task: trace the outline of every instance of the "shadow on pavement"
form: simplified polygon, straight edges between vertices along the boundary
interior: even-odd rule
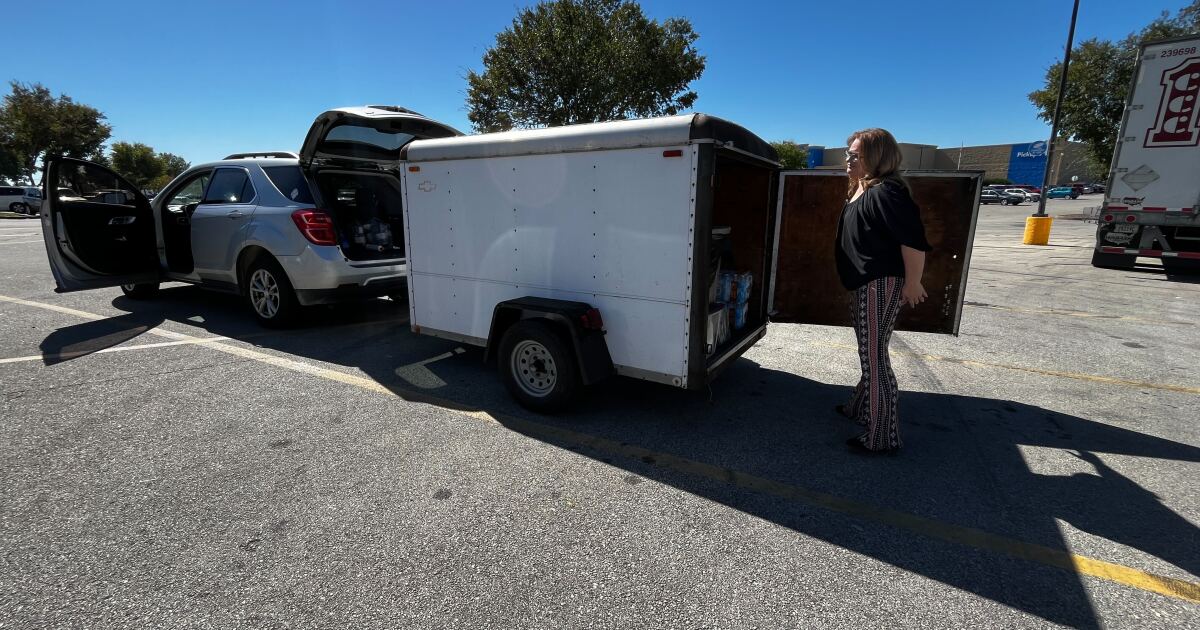
[[[59,329],[47,336],[39,345],[44,365],[52,365],[91,354],[95,352],[116,346],[131,340],[162,323],[163,319],[132,313],[120,317],[98,320]]]
[[[1075,627],[1101,626],[1078,574],[827,511],[812,503],[778,498],[658,463],[653,456],[631,458],[595,447],[600,442],[673,456],[811,491],[1069,552],[1056,518],[1093,535],[1148,553],[1193,575],[1200,574],[1200,531],[1151,492],[1113,468],[1100,454],[1185,462],[1200,462],[1200,448],[1018,402],[942,394],[903,392],[901,400],[905,450],[898,458],[863,458],[850,455],[843,444],[854,428],[829,410],[848,396],[850,387],[822,383],[740,359],[704,395],[631,380],[613,379],[595,388],[577,409],[560,417],[540,416],[513,403],[478,349],[463,349],[453,343],[410,333],[405,306],[382,300],[315,310],[302,328],[263,334],[239,300],[186,287],[163,290],[155,301],[135,302],[122,297],[112,303],[131,314],[63,329],[47,338],[42,350],[87,347],[89,336],[105,337],[170,321],[228,337],[254,335],[253,343],[270,350],[357,369],[403,398],[457,410],[486,411],[509,429],[653,479],[830,543],[1054,622]]]

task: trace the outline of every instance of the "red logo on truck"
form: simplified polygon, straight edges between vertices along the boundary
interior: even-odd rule
[[[1200,57],[1194,57],[1186,60],[1178,66],[1164,71],[1162,77],[1163,93],[1160,102],[1155,126],[1147,131],[1144,147],[1176,147],[1197,145],[1200,140],[1200,120],[1197,116],[1197,106],[1200,99]]]

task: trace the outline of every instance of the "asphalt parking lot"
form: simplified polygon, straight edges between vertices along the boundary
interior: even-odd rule
[[[858,373],[853,334],[847,329],[778,324],[704,394],[623,380],[607,382],[573,413],[547,418],[516,407],[477,350],[408,332],[406,307],[386,300],[320,309],[300,328],[283,332],[258,329],[238,299],[171,284],[152,302],[131,302],[114,289],[55,295],[36,220],[0,220],[0,542],[0,628],[324,628],[499,627],[575,628],[991,627],[1200,628],[1200,327],[1200,285],[1195,278],[1168,276],[1152,262],[1130,272],[1095,269],[1089,263],[1094,225],[1060,218],[1046,247],[1022,246],[1020,237],[1031,206],[981,208],[960,338],[898,332],[892,342],[906,449],[896,458],[856,458],[843,446],[852,429],[829,410],[847,397]],[[1052,215],[1076,215],[1100,197],[1050,201]]]

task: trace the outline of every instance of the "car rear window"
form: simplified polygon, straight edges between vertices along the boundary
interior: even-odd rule
[[[308,184],[299,166],[275,166],[262,168],[279,192],[292,201],[301,204],[310,204],[314,203]]]

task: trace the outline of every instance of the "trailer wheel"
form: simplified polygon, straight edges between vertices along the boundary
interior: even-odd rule
[[[520,321],[507,330],[501,341],[498,365],[501,379],[512,396],[525,407],[538,412],[552,412],[564,408],[574,400],[580,388],[580,379],[574,355],[569,346],[547,323],[532,320]]]
[[[1136,261],[1136,256],[1132,254],[1120,254],[1104,253],[1094,249],[1092,256],[1092,266],[1100,268],[1119,269],[1126,270],[1133,269]]]

